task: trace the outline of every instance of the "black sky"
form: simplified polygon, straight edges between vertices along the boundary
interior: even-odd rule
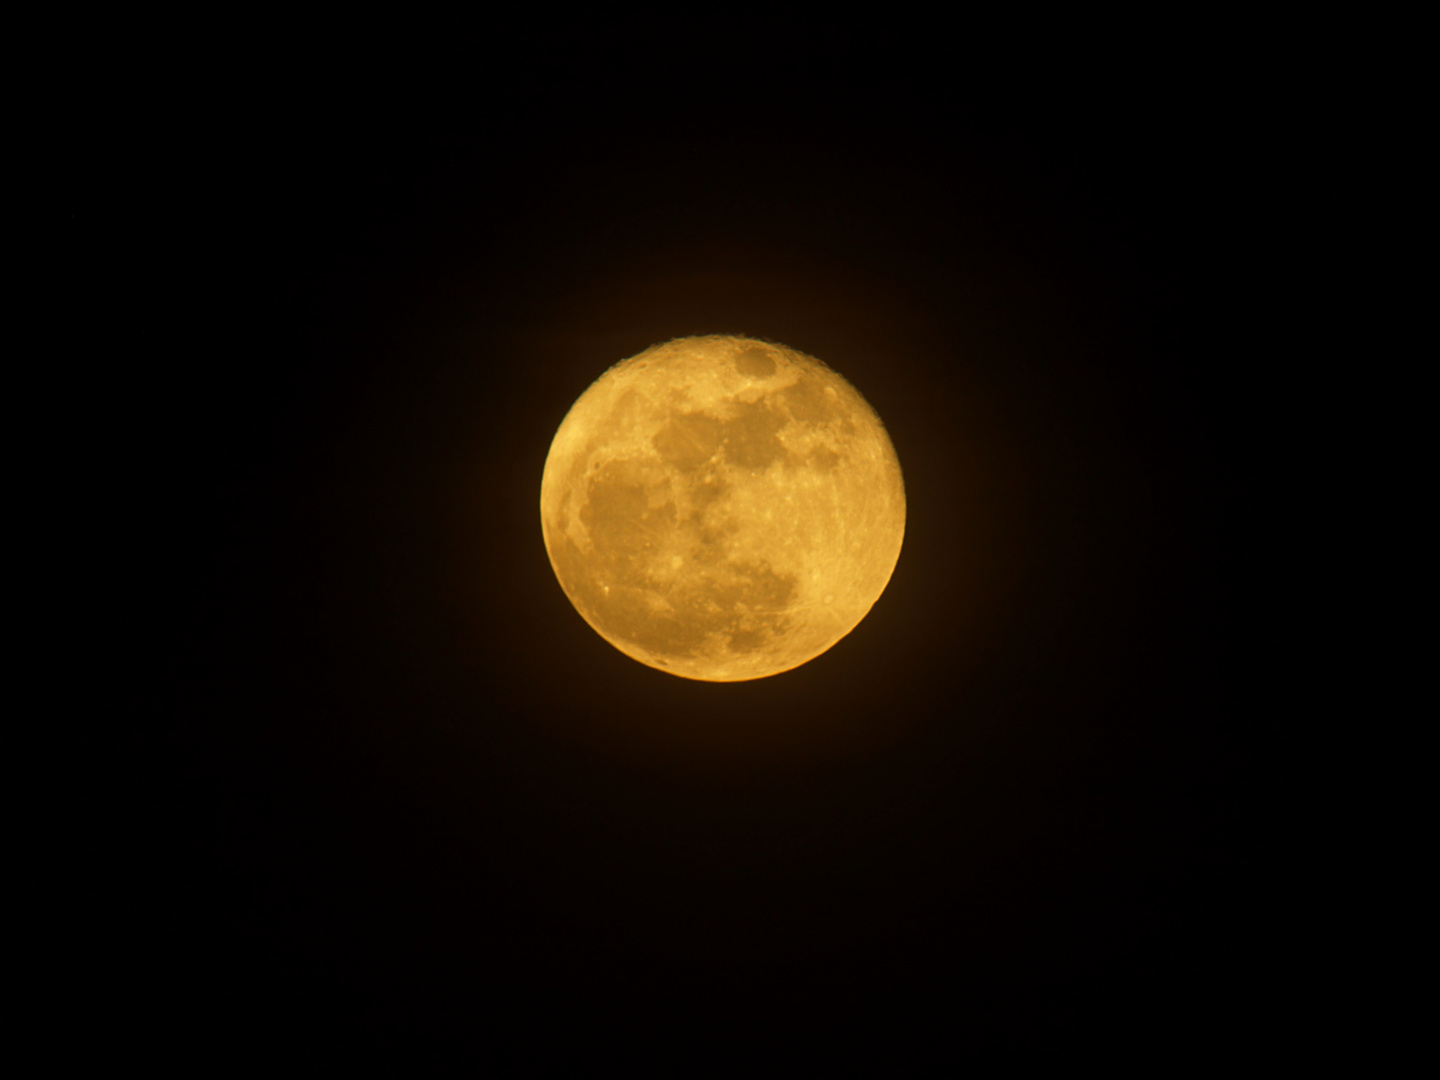
[[[1245,150],[1213,103],[1178,86],[993,85],[984,93],[860,45],[799,56],[638,66],[624,78],[573,39],[541,70],[494,51],[481,69],[458,47],[256,67],[156,134],[164,165],[150,186],[191,311],[177,319],[183,358],[167,373],[175,561],[161,718],[124,743],[137,762],[90,844],[134,903],[95,925],[96,955],[158,974],[157,1001],[213,1040],[330,1050],[424,1034],[431,1045],[498,1048],[533,1030],[552,1051],[597,1021],[621,1044],[652,1031],[799,1031],[1024,1048],[1224,1038],[1249,1024],[1257,908],[1258,721],[1241,641],[1243,513],[1237,347]],[[572,401],[609,365],[675,335],[740,332],[790,344],[843,372],[887,422],[910,501],[905,546],[890,586],[861,627],[818,660],[780,677],[732,686],[690,683],[639,666],[599,639],[570,607],[547,564],[537,508],[548,442]]]

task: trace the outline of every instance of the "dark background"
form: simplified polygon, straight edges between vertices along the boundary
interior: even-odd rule
[[[668,61],[592,50],[582,26],[535,53],[535,41],[258,56],[163,111],[133,152],[178,297],[176,360],[159,361],[169,620],[159,707],[131,730],[86,744],[102,783],[87,836],[122,917],[91,916],[100,1001],[113,992],[220,1046],[301,1046],[324,1053],[420,1037],[433,1050],[564,1052],[597,1025],[623,1045],[691,1032],[707,1047],[773,1030],[946,1049],[1227,1045],[1250,1030],[1263,962],[1258,729],[1239,569],[1247,528],[1242,488],[1247,147],[1212,96],[1181,79],[954,82],[950,70],[860,43]],[[884,418],[904,469],[909,507],[905,546],[889,587],[862,625],[822,657],[784,676],[731,686],[684,681],[635,664],[589,630],[554,581],[540,534],[537,493],[548,444],[570,403],[610,365],[664,339],[703,332],[748,333],[810,352],[849,378]]]

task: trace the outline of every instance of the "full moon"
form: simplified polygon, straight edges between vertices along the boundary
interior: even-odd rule
[[[544,541],[558,582],[578,612],[607,642],[639,662],[684,678],[722,682],[757,679],[792,670],[825,652],[859,624],[883,592],[897,562],[903,541],[906,507],[900,464],[879,416],[845,379],[811,356],[777,344],[741,336],[686,337],[655,346],[607,370],[574,404],[556,432],[545,465],[540,494]]]

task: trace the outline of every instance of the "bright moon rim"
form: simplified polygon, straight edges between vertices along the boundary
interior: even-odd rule
[[[542,480],[541,513],[545,542],[557,579],[579,613],[608,643],[646,665],[690,679],[740,682],[794,669],[828,650],[862,620],[887,586],[904,540],[905,496],[898,458],[878,416],[854,388],[818,360],[780,345],[742,337],[703,336],[659,344],[605,372],[574,404],[553,439]]]

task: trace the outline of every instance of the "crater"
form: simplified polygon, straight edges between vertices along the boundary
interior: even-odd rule
[[[665,536],[673,532],[676,522],[676,506],[672,500],[659,501],[656,497],[664,491],[646,483],[645,471],[633,462],[615,461],[606,464],[587,486],[587,500],[578,513],[587,530],[595,551],[607,573],[622,581],[635,575],[635,560],[657,549]]]
[[[639,646],[652,653],[675,657],[694,656],[705,644],[708,628],[697,621],[690,612],[684,609],[666,612],[656,612],[654,604],[654,595],[644,590],[629,588],[616,590],[605,610],[606,633]]]
[[[667,591],[639,585],[616,586],[600,601],[592,587],[586,597],[605,613],[602,619],[606,632],[655,654],[676,658],[705,654],[716,639],[726,641],[733,652],[754,652],[783,634],[788,622],[786,611],[797,591],[796,579],[774,573],[767,564],[730,564],[725,568],[734,574],[723,587],[715,587],[713,575],[702,581],[683,582]]]
[[[831,419],[837,415],[836,402],[834,398],[826,394],[823,386],[818,379],[811,377],[802,377],[799,381],[783,391],[782,397],[793,418],[803,422],[821,422]]]
[[[694,483],[689,487],[690,502],[692,510],[689,516],[691,520],[697,520],[718,504],[731,489],[731,485],[718,475],[711,474],[696,478]]]
[[[728,462],[753,471],[763,470],[787,452],[775,434],[785,425],[785,418],[779,415],[762,401],[738,405],[738,416],[724,425],[725,458]]]
[[[707,414],[692,412],[672,418],[652,437],[652,445],[666,463],[682,470],[690,471],[700,468],[712,458],[720,446],[722,427],[721,421]]]
[[[737,355],[734,362],[737,370],[742,374],[752,378],[768,378],[776,372],[776,365],[772,357],[763,349],[756,347],[751,347]]]
[[[765,563],[729,564],[738,577],[724,585],[712,586],[709,592],[710,603],[727,614],[743,611],[758,613],[778,613],[786,610],[796,595],[797,583],[795,577],[777,574]]]
[[[728,643],[732,652],[748,653],[756,651],[768,642],[769,636],[757,629],[740,629],[731,633]]]

